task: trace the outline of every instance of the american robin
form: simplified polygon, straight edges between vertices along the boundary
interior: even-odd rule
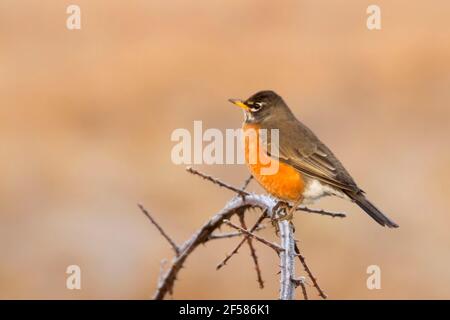
[[[244,109],[245,119],[243,126],[245,141],[245,158],[250,171],[254,177],[266,191],[280,200],[294,202],[292,209],[296,208],[298,204],[312,202],[322,197],[331,195],[349,199],[357,204],[371,217],[382,226],[397,228],[397,224],[388,218],[365,197],[364,191],[360,189],[345,168],[326,145],[321,142],[311,130],[296,118],[282,98],[273,91],[260,91],[246,100],[230,99],[230,102]],[[263,174],[262,170],[274,162],[277,164],[277,170],[269,174]],[[272,141],[270,131],[278,128],[278,139],[277,146]],[[248,131],[257,132],[257,139],[248,139]],[[257,161],[249,161],[251,154],[257,152]],[[277,157],[271,151],[274,147],[278,148]],[[263,131],[268,134],[259,134]]]

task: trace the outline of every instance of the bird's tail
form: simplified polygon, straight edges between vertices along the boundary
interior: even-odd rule
[[[360,207],[371,217],[378,223],[383,226],[386,226],[390,228],[397,228],[400,226],[390,219],[379,210],[366,198],[362,192],[352,193],[348,192],[347,195]]]

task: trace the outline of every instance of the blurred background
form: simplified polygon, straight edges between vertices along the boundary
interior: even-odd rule
[[[171,249],[135,205],[140,201],[180,244],[234,195],[185,172],[185,167],[171,162],[171,132],[178,128],[193,129],[193,120],[203,120],[203,128],[240,128],[243,114],[226,101],[229,97],[246,98],[261,89],[273,89],[283,96],[293,110],[335,152],[373,202],[402,226],[396,230],[382,229],[357,207],[342,200],[324,199],[314,206],[350,214],[345,220],[298,213],[295,222],[300,246],[321,286],[332,299],[450,299],[450,150],[449,146],[450,86],[450,1],[375,1],[381,7],[382,30],[370,32],[366,27],[368,1],[302,1],[216,0],[175,1],[31,1],[1,0],[0,11],[0,298],[121,299],[148,299],[154,292],[162,258],[172,258]],[[224,268],[217,272],[214,267],[237,243],[237,239],[211,242],[191,255],[175,287],[174,299],[278,298],[277,256],[269,249],[256,243],[266,287],[260,291],[247,246]],[[239,186],[249,174],[243,165],[203,165],[196,168]],[[66,290],[66,267],[75,264],[81,266],[81,290]],[[74,3],[81,7],[81,30],[66,29],[66,7]],[[374,264],[381,267],[381,290],[366,289],[367,267]],[[276,240],[272,228],[260,232],[265,238]],[[263,192],[253,181],[251,191]],[[249,222],[258,215],[249,212]],[[309,296],[318,298],[312,287]]]

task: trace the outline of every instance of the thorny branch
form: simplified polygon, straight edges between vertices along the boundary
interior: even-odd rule
[[[296,287],[300,286],[302,290],[303,295],[305,300],[308,300],[308,297],[305,284],[305,278],[303,277],[299,278],[295,278],[291,280],[293,281]]]
[[[252,239],[248,236],[247,241],[250,251],[250,253],[254,263],[257,276],[257,280],[259,284],[259,286],[262,290],[264,287],[264,282],[262,278],[261,270],[259,265],[258,258],[256,254],[256,251],[253,245]],[[243,229],[247,229],[247,228],[244,215],[245,211],[241,211],[243,212],[239,214],[239,218],[241,225]]]
[[[226,255],[225,259],[219,263],[216,267],[217,270],[221,269],[224,265],[225,266],[229,259],[236,254],[242,245],[244,244],[248,237],[248,235],[245,235],[244,239],[241,240],[232,251],[230,254]],[[258,226],[266,217],[266,211],[263,211],[263,212],[256,222],[250,230],[250,232],[254,232]]]
[[[297,244],[296,242],[294,246],[296,254],[298,257],[306,272],[313,283],[314,287],[316,287],[317,290],[320,296],[324,299],[328,298],[327,297],[327,296],[320,287],[317,282],[317,280],[312,273],[310,269],[306,263],[306,259],[305,258],[301,253]]]
[[[239,189],[234,187],[219,180],[210,176],[200,172],[190,167],[189,166],[186,170],[190,173],[197,175],[208,181],[209,181],[215,184],[230,190],[242,196],[248,195],[250,194],[243,189]],[[247,180],[249,182],[245,182],[244,184],[245,188],[248,184],[251,181]]]
[[[178,256],[179,254],[180,249],[179,248],[176,244],[168,235],[162,228],[153,218],[147,210],[140,204],[138,204],[138,206],[141,210],[148,218],[151,222],[158,230],[161,234],[167,241],[171,246],[174,251],[175,251],[175,255]]]
[[[295,282],[291,280],[295,278],[295,253],[294,249],[295,243],[293,225],[289,221],[283,220],[278,223],[280,239],[281,239],[281,246],[283,250],[280,254],[280,266],[281,270],[280,279],[280,300],[294,300]],[[306,295],[304,298],[306,299]]]
[[[285,250],[284,248],[279,245],[275,243],[270,242],[259,236],[249,231],[234,224],[230,221],[226,219],[223,222],[231,227],[236,229],[262,243],[276,251],[278,254]]]
[[[232,191],[238,195],[227,202],[225,206],[211,218],[187,240],[182,245],[177,245],[172,239],[141,204],[137,205],[167,241],[175,252],[175,256],[165,272],[163,267],[165,263],[161,265],[161,273],[153,299],[163,299],[168,294],[172,294],[175,281],[179,272],[183,267],[186,260],[193,251],[200,245],[214,239],[225,239],[243,236],[234,250],[217,266],[217,270],[225,265],[244,243],[248,243],[257,274],[260,287],[264,286],[255,249],[251,240],[253,239],[270,247],[276,251],[280,258],[280,299],[294,299],[295,287],[301,286],[304,299],[308,299],[304,278],[295,278],[295,258],[298,257],[311,281],[321,297],[326,300],[326,295],[319,286],[316,279],[307,265],[304,257],[300,252],[294,237],[294,228],[291,222],[282,219],[274,220],[277,215],[278,201],[270,196],[253,194],[245,190],[252,178],[247,179],[242,188],[235,187],[191,168],[187,168],[187,171],[220,186]],[[273,243],[253,233],[263,228],[262,221],[267,218],[277,222],[280,240],[280,244]],[[259,208],[263,213],[249,230],[245,224],[244,215],[249,208]],[[336,213],[304,207],[298,207],[295,211],[302,211],[335,217],[345,217],[345,213]],[[239,231],[238,232],[218,233],[214,232],[225,224]],[[238,215],[241,224],[241,228],[230,221],[233,215]]]
[[[336,217],[343,218],[347,217],[345,213],[338,212],[334,212],[326,211],[322,209],[314,209],[304,206],[298,206],[300,207],[296,208],[296,211],[303,211],[305,212],[318,214],[328,216],[335,218]]]
[[[236,232],[217,233],[215,233],[211,234],[208,238],[208,242],[210,240],[225,239],[229,238],[242,237],[243,235],[243,233],[238,231]],[[266,226],[264,225],[259,225],[256,229],[255,231],[258,231],[266,228]]]

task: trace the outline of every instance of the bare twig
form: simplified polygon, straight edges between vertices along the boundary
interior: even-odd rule
[[[247,189],[248,185],[249,185],[253,178],[253,177],[251,174],[245,181],[242,187],[240,188],[243,190]]]
[[[301,211],[310,213],[314,213],[322,215],[330,216],[334,218],[337,217],[341,218],[345,218],[346,216],[346,214],[341,212],[336,212],[326,211],[322,209],[315,209],[304,206],[300,206],[296,208],[296,211]]]
[[[241,189],[239,189],[235,187],[221,181],[220,180],[213,177],[200,172],[196,170],[191,167],[187,167],[186,169],[189,173],[200,176],[204,179],[209,181],[215,184],[230,190],[242,196],[243,195],[248,195],[249,193]]]
[[[308,295],[306,289],[305,283],[303,282],[300,283],[300,284],[302,291],[302,295],[303,293],[304,300],[308,300]]]
[[[279,253],[285,250],[285,249],[277,244],[270,242],[259,236],[251,232],[236,225],[230,221],[225,219],[223,222],[231,227],[236,229],[240,231],[248,236],[253,238],[258,241],[262,243],[276,251],[278,253]]]
[[[241,237],[244,235],[240,232],[227,232],[225,233],[216,233],[212,234],[208,237],[207,241],[211,240],[228,239],[237,237]]]
[[[256,254],[256,251],[253,245],[252,241],[253,240],[249,237],[248,236],[247,241],[252,259],[254,263],[256,272],[257,274],[257,280],[259,284],[259,286],[262,290],[264,287],[264,282],[262,278],[261,270],[259,265],[258,258]],[[240,219],[241,226],[243,229],[247,229],[246,222],[245,224],[244,212],[242,212],[239,216],[239,221]]]
[[[241,232],[237,231],[235,232],[231,232],[215,233],[211,234],[208,238],[208,241],[211,240],[227,239],[232,238],[246,236]],[[255,232],[266,228],[266,225],[259,225],[255,230]]]
[[[296,278],[292,279],[293,282],[296,287],[300,286],[302,290],[302,295],[303,293],[304,300],[308,300],[308,297],[305,284],[305,280],[304,277],[299,277],[301,278]]]
[[[175,252],[176,256],[178,256],[180,252],[180,250],[178,246],[176,244],[168,235],[157,222],[153,218],[150,214],[144,207],[143,205],[139,204],[138,205],[138,206],[140,209],[147,217],[151,222],[158,230],[161,234],[167,241]]]
[[[240,248],[245,242],[248,236],[246,235],[238,244],[232,251],[230,254],[226,255],[225,259],[219,263],[216,267],[217,271],[218,270],[224,266],[225,266],[227,262],[231,259],[231,257],[237,253]],[[264,211],[250,230],[250,232],[254,232],[258,226],[266,217],[266,212]]]
[[[323,298],[323,299],[327,299],[327,296],[320,287],[317,282],[317,280],[313,275],[310,269],[306,263],[306,259],[305,258],[301,253],[297,244],[296,242],[295,244],[295,252],[304,268],[304,269],[313,283],[313,285],[317,290],[319,294],[319,296]]]

